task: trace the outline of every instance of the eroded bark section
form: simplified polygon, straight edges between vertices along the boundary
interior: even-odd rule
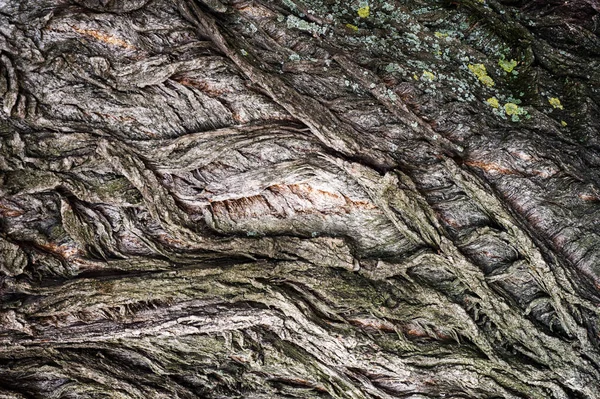
[[[337,1],[15,1],[0,3],[1,170],[0,225],[0,397],[255,398],[294,397],[378,398],[600,398],[598,314],[600,275],[598,142],[600,69],[597,2],[374,2],[366,4]]]

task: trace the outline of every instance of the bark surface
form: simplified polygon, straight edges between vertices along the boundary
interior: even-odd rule
[[[596,0],[559,1],[491,0],[373,0],[368,2],[333,0],[0,0],[0,398],[521,398],[600,399],[600,3]]]

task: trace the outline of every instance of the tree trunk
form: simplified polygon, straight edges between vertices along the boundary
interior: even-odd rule
[[[0,0],[0,169],[0,398],[583,398],[600,399],[600,3],[596,0],[427,0],[350,1],[332,0]]]

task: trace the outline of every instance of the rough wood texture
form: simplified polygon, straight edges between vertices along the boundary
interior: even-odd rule
[[[539,398],[600,399],[600,3],[596,0],[557,1],[493,0],[369,1],[255,0],[0,0],[0,273],[0,398]]]

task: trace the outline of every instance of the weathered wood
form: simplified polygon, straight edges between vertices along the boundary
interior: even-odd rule
[[[79,0],[3,0],[0,9],[0,398],[527,398],[600,398],[600,152],[600,4],[595,0],[532,2],[516,0],[399,1]]]

